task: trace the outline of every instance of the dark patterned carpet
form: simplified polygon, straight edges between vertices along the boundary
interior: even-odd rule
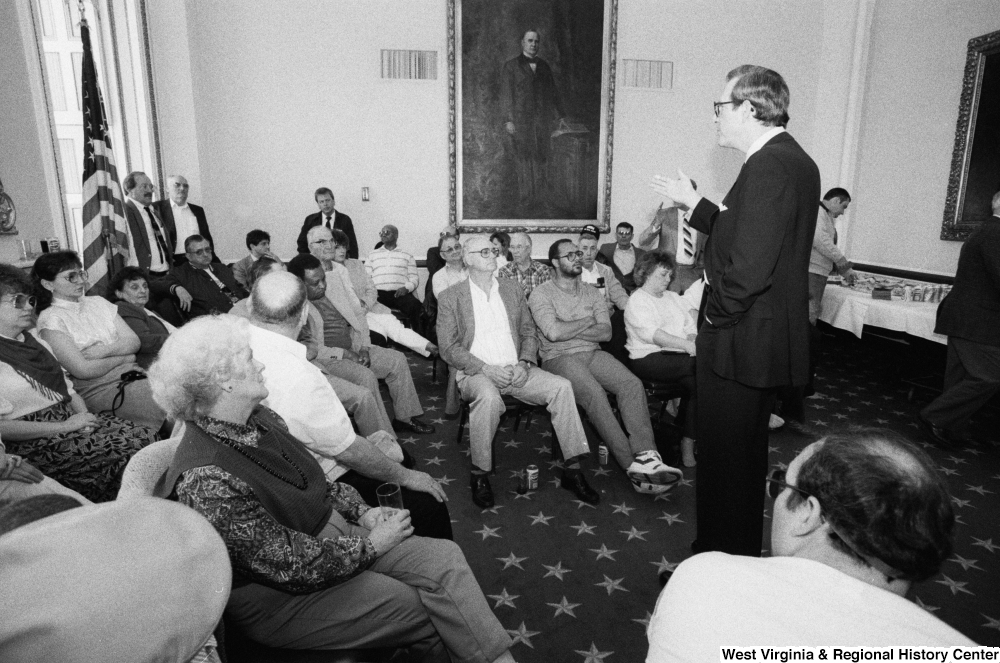
[[[599,507],[584,504],[558,485],[558,464],[550,456],[551,430],[545,417],[513,432],[508,421],[496,438],[497,473],[491,480],[498,501],[495,508],[482,512],[472,504],[469,487],[468,443],[456,444],[457,422],[443,419],[444,385],[431,383],[431,362],[414,356],[410,362],[429,420],[437,426],[437,434],[403,439],[419,467],[446,484],[456,537],[499,619],[514,639],[513,655],[521,662],[573,661],[580,663],[643,661],[647,650],[645,627],[659,593],[658,570],[671,569],[691,555],[689,546],[695,535],[695,468],[686,470],[684,482],[657,498],[636,493],[614,461],[602,468],[594,460],[584,468],[589,483],[602,494]],[[940,575],[916,587],[910,598],[980,644],[1000,645],[1000,417],[995,409],[986,409],[973,422],[979,445],[949,453],[925,444],[951,486],[957,517],[954,554],[944,565]],[[808,443],[834,429],[855,425],[888,427],[919,440],[915,414],[934,393],[901,380],[919,377],[917,384],[933,385],[936,378],[923,376],[943,369],[943,347],[931,344],[908,346],[875,338],[862,340],[827,328],[817,385],[820,395],[807,400],[805,433],[786,428],[771,435],[770,463],[783,467]],[[540,490],[517,496],[513,471],[531,464],[540,467]]]

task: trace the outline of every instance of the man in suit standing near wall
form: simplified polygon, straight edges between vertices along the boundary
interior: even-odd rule
[[[350,240],[350,245],[348,249],[348,258],[359,259],[359,249],[351,217],[335,210],[335,196],[330,188],[322,187],[316,190],[314,197],[320,211],[306,217],[297,240],[297,247],[298,253],[310,253],[307,236],[310,229],[317,226],[322,225],[330,229],[338,229],[344,232]]]
[[[181,265],[188,261],[184,245],[186,238],[195,235],[200,235],[212,245],[214,251],[214,243],[208,225],[204,209],[200,206],[188,203],[189,184],[185,177],[178,175],[172,175],[167,180],[169,198],[155,202],[152,206],[158,213],[168,235],[175,265]],[[219,258],[213,253],[212,262],[220,262]]]
[[[704,255],[707,279],[696,346],[699,401],[696,416],[700,447],[697,493],[697,537],[693,550],[760,556],[764,506],[764,482],[768,467],[768,422],[777,387],[806,384],[809,369],[808,268],[821,190],[818,167],[787,132],[789,90],[780,74],[760,66],[744,65],[729,72],[723,93],[714,106],[719,146],[740,150],[747,156],[739,176],[720,207],[700,196],[682,172],[678,179],[654,178],[653,189],[692,210],[691,226],[709,235]]]
[[[144,172],[135,171],[128,174],[123,181],[123,188],[127,197],[125,207],[130,254],[127,265],[137,266],[149,273],[151,282],[166,275],[173,265],[173,241],[159,215],[153,207],[152,197],[155,187]]]
[[[931,441],[942,447],[951,448],[956,441],[965,441],[969,419],[1000,390],[1000,190],[992,198],[992,217],[984,222],[967,240],[961,250],[953,291],[939,304],[935,332],[949,336],[944,392],[920,413],[920,421]]]

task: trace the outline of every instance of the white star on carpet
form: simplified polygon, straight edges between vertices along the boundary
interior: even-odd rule
[[[578,510],[581,508],[586,507],[591,508],[596,510],[597,506],[581,501],[583,500],[571,500],[578,505]]]
[[[614,653],[613,651],[603,652],[599,651],[593,642],[589,651],[575,650],[575,652],[585,657],[584,663],[604,663],[604,658]]]
[[[552,437],[552,432],[550,431],[542,431],[540,434],[541,437]]]
[[[926,604],[918,597],[916,597],[915,600],[918,605],[926,611],[932,613],[940,609],[939,607]]]
[[[665,571],[674,572],[679,563],[671,563],[666,560],[665,556],[661,556],[661,560],[658,562],[648,562],[657,567],[657,574],[661,573]]]
[[[606,558],[612,561],[616,561],[613,555],[619,551],[617,550],[608,549],[603,542],[599,549],[588,549],[592,552],[597,554],[595,561],[598,561],[603,558]]]
[[[541,510],[537,515],[530,515],[526,516],[532,519],[532,525],[541,524],[549,525],[548,520],[554,519],[554,516],[545,516]]]
[[[591,470],[595,476],[603,476],[610,475],[611,471],[605,467],[599,466]]]
[[[971,568],[982,571],[985,570],[976,565],[978,560],[972,559],[967,559],[961,556],[962,555],[955,554],[954,558],[947,560],[960,564],[965,571]]]
[[[569,569],[561,567],[561,561],[557,561],[557,565],[553,566],[543,564],[542,566],[547,569],[548,572],[542,578],[553,576],[557,578],[561,581],[563,580],[563,575],[572,571]]]
[[[976,541],[972,545],[980,546],[987,549],[990,553],[994,553],[996,549],[1000,549],[1000,545],[993,544],[992,538],[984,539],[979,539],[975,537],[971,537]]]
[[[535,491],[530,491],[523,494],[518,493],[515,491],[508,491],[513,494],[515,500],[519,499],[523,499],[531,501],[533,495]]]
[[[559,468],[563,468],[564,464],[562,460],[552,460],[548,461],[549,469]]]
[[[438,483],[447,486],[452,482],[456,480],[451,478],[446,475],[440,478],[434,478]]]
[[[971,491],[976,492],[985,497],[986,494],[993,494],[993,491],[986,490],[983,486],[974,486],[967,484],[967,490]]]
[[[404,444],[416,444],[417,440],[417,439],[413,437],[409,437],[407,438],[402,438],[398,440],[399,443]]]
[[[496,603],[494,606],[494,610],[504,605],[516,609],[514,602],[514,599],[519,598],[521,595],[509,595],[505,587],[504,587],[500,595],[488,595],[488,598],[496,599]]]
[[[1000,619],[995,619],[983,613],[979,613],[989,621],[985,624],[981,624],[983,628],[991,628],[995,629],[1000,630]]]
[[[429,447],[435,449],[435,450],[439,449],[443,447],[445,443],[440,441],[438,442],[433,442],[428,444]]]
[[[557,609],[553,617],[554,618],[562,614],[566,614],[574,618],[577,618],[573,611],[577,607],[583,604],[577,603],[569,603],[565,595],[559,603],[547,603],[545,604]]]
[[[434,457],[429,459],[425,459],[424,463],[436,465],[440,465],[445,459],[436,456]]]
[[[505,508],[505,506],[503,505],[494,505],[493,507],[484,510],[483,513],[491,513],[495,515],[499,515],[498,509]]]
[[[604,581],[600,583],[594,583],[594,585],[603,587],[607,590],[609,597],[615,590],[628,592],[629,590],[619,585],[624,579],[624,577],[616,580],[613,580],[606,575],[604,575]]]
[[[518,448],[521,443],[513,439],[503,442],[504,448]]]
[[[437,418],[432,420],[432,423],[436,425],[442,425],[447,421],[443,418]]]
[[[648,626],[652,616],[652,615],[647,609],[646,613],[646,617],[638,619],[634,618],[630,621],[636,622],[648,628]]]
[[[520,562],[525,561],[529,557],[517,557],[512,551],[509,556],[505,558],[495,558],[499,561],[504,562],[504,568],[501,570],[505,570],[511,566],[516,566],[519,570],[524,570],[520,563]]]
[[[953,504],[959,507],[965,507],[971,505],[971,500],[964,500],[954,497],[952,497]]]
[[[627,541],[630,541],[636,538],[643,541],[646,541],[643,535],[649,532],[647,531],[642,531],[638,530],[634,525],[629,531],[620,531],[620,533],[628,535]]]
[[[614,508],[613,514],[620,513],[624,514],[626,516],[630,515],[629,511],[635,510],[635,507],[628,507],[624,501],[619,505],[611,504]]]
[[[506,629],[506,630],[513,640],[512,645],[522,643],[533,649],[534,648],[530,641],[530,638],[539,634],[540,632],[528,631],[523,620],[518,629]]]
[[[549,446],[543,446],[545,445],[541,446],[535,447],[533,448],[540,454],[547,454],[551,451]]]
[[[574,526],[569,527],[577,530],[577,536],[584,534],[584,533],[593,535],[594,534],[593,530],[597,527],[588,525],[583,521],[581,521],[580,525]]]
[[[474,532],[483,536],[483,541],[490,537],[503,538],[499,535],[495,533],[501,528],[499,526],[495,528],[491,528],[484,524],[482,529]]]
[[[662,512],[663,516],[656,518],[660,520],[665,520],[669,525],[673,525],[675,523],[682,523],[686,522],[679,517],[681,513],[673,514],[667,514],[666,512]]]
[[[964,587],[969,583],[952,580],[948,575],[943,575],[944,580],[939,580],[934,582],[947,586],[951,590],[953,595],[958,594],[958,592],[962,592],[974,595],[972,592]]]

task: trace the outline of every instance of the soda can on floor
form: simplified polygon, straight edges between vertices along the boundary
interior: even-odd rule
[[[607,465],[608,463],[609,451],[607,446],[603,444],[599,446],[599,461],[600,465]]]
[[[532,464],[526,467],[527,487],[528,490],[537,490],[539,483],[539,471],[537,466]]]

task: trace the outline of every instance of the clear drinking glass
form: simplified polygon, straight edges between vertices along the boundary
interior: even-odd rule
[[[400,485],[396,483],[385,483],[377,488],[376,493],[379,505],[382,509],[382,513],[385,519],[387,519],[403,508],[403,504]]]

